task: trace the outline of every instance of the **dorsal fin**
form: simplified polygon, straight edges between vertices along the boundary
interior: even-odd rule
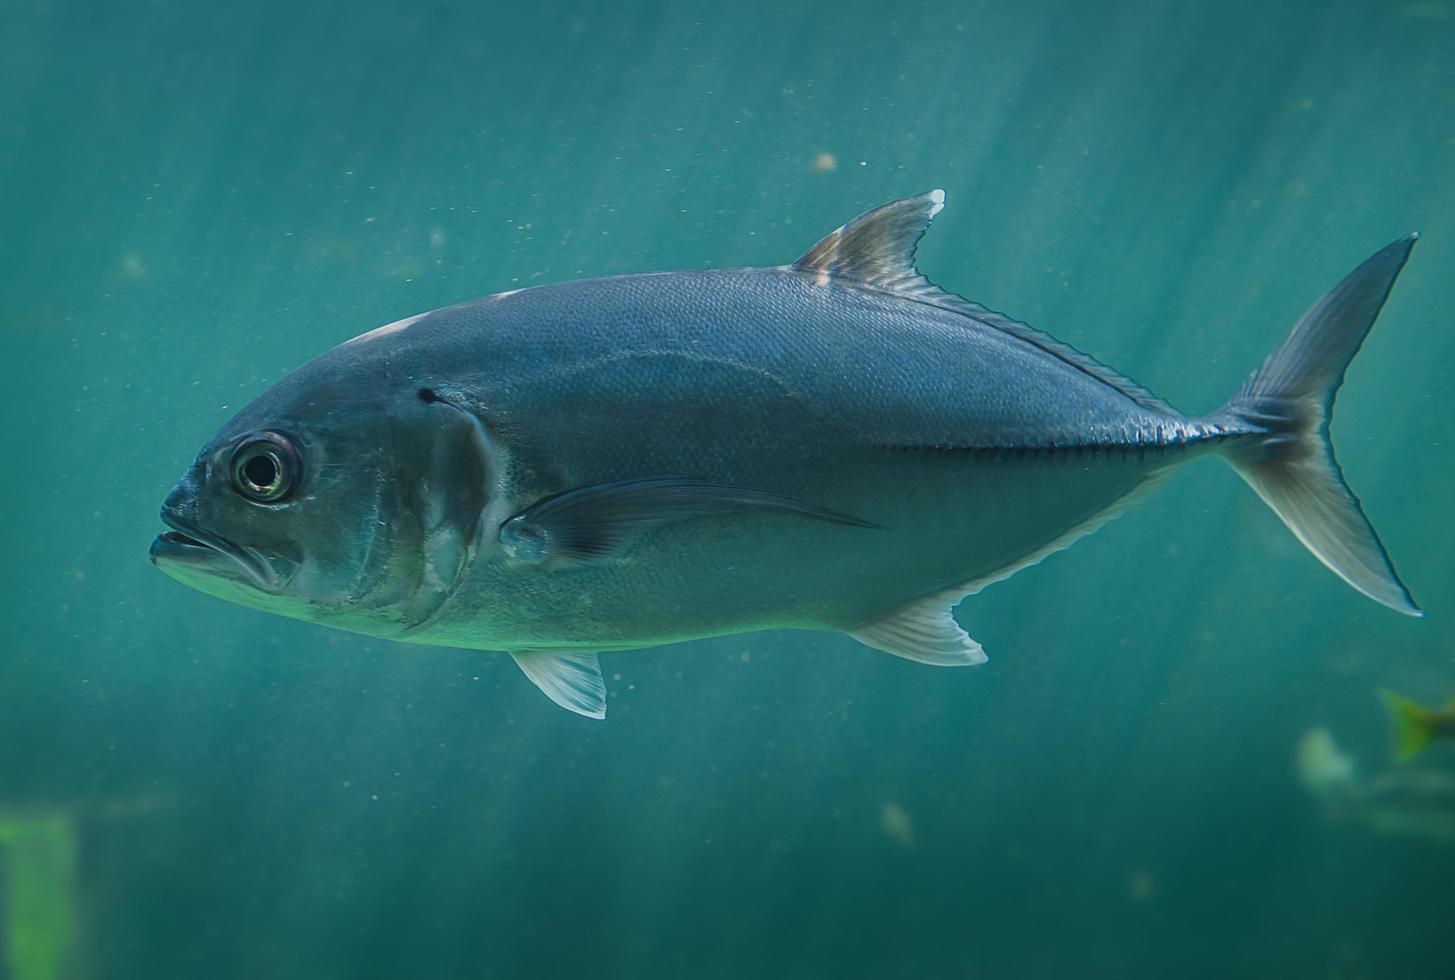
[[[793,263],[793,268],[814,275],[827,275],[885,292],[903,292],[929,283],[914,266],[915,248],[934,217],[944,206],[945,191],[937,189],[924,194],[891,202],[864,213],[827,235]]]
[[[826,236],[794,262],[791,268],[816,276],[826,276],[850,285],[891,294],[965,315],[979,323],[1033,345],[1123,394],[1134,403],[1153,411],[1176,415],[1176,410],[1145,387],[1048,334],[936,286],[919,272],[914,264],[916,247],[933,218],[944,207],[945,193],[938,189],[920,195],[891,202],[862,214]]]

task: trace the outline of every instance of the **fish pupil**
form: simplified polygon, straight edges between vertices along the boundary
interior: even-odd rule
[[[266,454],[260,454],[251,458],[244,464],[242,471],[245,478],[253,487],[259,490],[268,490],[276,484],[279,474],[277,462],[270,456]]]
[[[439,400],[433,388],[426,387],[418,389],[417,394],[420,400],[427,404],[432,404]]]

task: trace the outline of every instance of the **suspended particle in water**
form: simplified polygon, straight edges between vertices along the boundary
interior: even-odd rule
[[[812,165],[812,169],[818,172],[831,172],[837,169],[837,161],[833,154],[826,152],[820,152],[813,158]]]

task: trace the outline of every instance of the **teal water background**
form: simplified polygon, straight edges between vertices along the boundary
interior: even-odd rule
[[[0,363],[5,366],[0,538],[0,815],[61,814],[75,829],[69,950],[55,969],[0,963],[0,977],[254,978],[455,977],[1431,977],[1450,967],[1455,847],[1328,819],[1295,781],[1291,754],[1302,731],[1326,724],[1367,773],[1388,764],[1377,686],[1436,702],[1455,687],[1453,317],[1455,256],[1455,3],[558,3],[0,3]],[[182,589],[146,561],[161,499],[205,439],[240,405],[301,361],[367,328],[462,299],[537,282],[662,268],[784,263],[859,210],[936,186],[950,199],[920,253],[931,279],[1093,352],[1189,412],[1219,405],[1310,302],[1377,247],[1415,228],[1424,236],[1344,390],[1333,427],[1342,465],[1428,618],[1410,621],[1362,599],[1317,565],[1225,466],[1201,461],[1098,535],[965,603],[959,616],[992,657],[978,670],[921,669],[827,634],[763,633],[608,657],[610,720],[595,724],[552,707],[503,655],[401,646],[266,616]],[[1428,761],[1455,770],[1448,747]]]

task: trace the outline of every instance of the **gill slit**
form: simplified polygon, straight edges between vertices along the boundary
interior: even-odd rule
[[[406,627],[405,634],[413,634],[427,630],[440,619],[459,593],[461,584],[468,576],[478,558],[489,555],[499,547],[498,536],[500,526],[513,514],[504,498],[510,455],[498,445],[485,425],[474,411],[440,395],[436,389],[430,389],[432,402],[445,406],[461,414],[470,426],[472,440],[484,463],[485,481],[484,496],[486,503],[475,523],[474,532],[466,546],[466,551],[446,596],[423,619]]]

